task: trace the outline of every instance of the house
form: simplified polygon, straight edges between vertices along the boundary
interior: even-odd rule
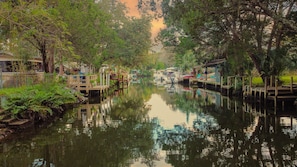
[[[12,53],[8,52],[0,51],[0,86],[1,88],[10,87],[15,87],[23,85],[36,83],[43,79],[44,70],[43,69],[42,62],[41,58],[36,57],[25,60],[17,57],[12,54]]]

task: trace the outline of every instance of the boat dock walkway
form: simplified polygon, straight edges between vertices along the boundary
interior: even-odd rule
[[[91,92],[92,91],[98,91],[100,95],[101,94],[105,94],[108,90],[110,86],[110,76],[109,74],[101,73],[98,75],[68,75],[67,78],[67,86],[71,88],[73,88],[78,91],[85,92],[88,96]]]
[[[120,73],[116,75],[112,75],[109,73],[102,72],[102,73],[90,75],[67,75],[67,86],[81,92],[86,93],[86,95],[90,95],[93,92],[99,92],[99,95],[101,95],[105,96],[109,91],[111,86],[116,86],[117,88],[115,89],[120,90],[127,88],[129,85],[129,80],[128,76],[124,73]]]
[[[294,104],[294,103],[297,98],[297,85],[293,83],[293,77],[291,77],[291,81],[289,85],[279,85],[278,81],[273,82],[269,81],[270,85],[267,82],[269,78],[265,78],[264,86],[252,86],[252,77],[245,77],[231,76],[226,78],[221,77],[220,81],[226,81],[224,82],[217,82],[213,80],[206,80],[202,79],[192,78],[189,81],[190,86],[195,87],[195,86],[216,91],[228,96],[231,96],[235,94],[240,94],[243,98],[245,100],[253,102],[257,102],[266,106],[267,102],[272,104],[276,107],[277,103],[281,103],[283,109],[286,103]]]
[[[228,95],[228,96],[231,95],[231,91],[232,91],[234,87],[232,83],[231,84],[231,79],[228,79],[227,83],[225,85],[224,82],[216,82],[215,80],[211,79],[205,79],[195,78],[191,77],[193,78],[189,78],[189,85],[192,87],[198,87],[212,90],[220,92],[223,94]],[[220,80],[221,81],[223,81],[224,80],[222,76]],[[238,84],[233,84],[236,85]]]

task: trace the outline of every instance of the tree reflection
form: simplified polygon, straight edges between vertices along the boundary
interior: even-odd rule
[[[175,103],[173,103],[181,112],[188,113],[196,113],[197,117],[193,123],[193,129],[184,129],[182,133],[173,133],[177,130],[165,131],[158,137],[160,147],[166,151],[166,161],[176,167],[181,166],[190,167],[199,165],[200,166],[296,166],[297,162],[296,141],[296,137],[294,129],[291,117],[291,130],[282,126],[278,116],[272,115],[262,115],[262,113],[248,112],[243,109],[242,104],[235,101],[221,99],[219,106],[216,100],[210,100],[210,93],[207,100],[203,95],[195,97],[188,93],[186,94],[175,94]]]
[[[242,103],[226,98],[208,92],[207,100],[203,93],[194,95],[189,92],[166,95],[166,91],[134,84],[124,95],[116,97],[114,101],[107,105],[102,102],[98,104],[92,104],[92,111],[88,114],[87,121],[96,121],[105,113],[105,122],[100,124],[90,123],[84,123],[79,117],[77,111],[69,112],[60,120],[53,125],[41,131],[39,135],[2,144],[2,154],[0,154],[0,166],[32,166],[33,162],[42,163],[46,166],[54,165],[59,166],[102,166],[106,167],[131,166],[137,162],[143,163],[147,166],[157,166],[157,162],[164,158],[162,153],[166,152],[165,159],[166,163],[176,167],[211,166],[297,166],[297,160],[297,119],[293,117],[284,117],[253,111],[248,111]],[[161,125],[158,117],[148,118],[149,108],[145,101],[150,98],[151,93],[157,91],[161,94],[162,98],[175,109],[172,113],[181,112],[183,117],[190,113],[192,119],[189,124],[175,124],[172,129],[167,129]],[[103,113],[102,105],[106,105]]]
[[[153,160],[157,158],[154,148],[154,142],[152,138],[152,131],[153,127],[147,118],[147,113],[149,109],[145,104],[142,95],[131,89],[127,94],[119,96],[111,107],[111,112],[107,114],[107,118],[114,122],[114,121],[121,122],[115,126],[108,126],[104,128],[97,127],[91,130],[92,135],[87,140],[85,135],[78,136],[74,143],[75,147],[71,147],[71,152],[69,149],[69,157],[65,156],[66,159],[70,161],[66,164],[72,163],[74,157],[73,152],[77,153],[77,162],[74,162],[75,166],[85,166],[86,163],[90,166],[104,166],[108,167],[117,166],[129,166],[135,161],[141,160],[141,161],[149,166],[153,166]],[[81,159],[81,153],[85,151],[86,153],[83,162]]]
[[[105,105],[101,103],[97,105],[92,104],[92,107],[83,107],[80,109],[86,109],[91,108],[91,111],[80,111],[80,113],[91,112],[86,114],[89,123],[83,123],[81,119],[74,118],[77,111],[74,110],[73,114],[65,115],[61,124],[48,128],[39,135],[30,139],[22,145],[11,144],[15,147],[6,152],[6,156],[0,155],[0,159],[5,166],[36,166],[37,164],[60,166],[71,166],[75,167],[88,166],[102,166],[106,167],[129,166],[136,161],[140,161],[148,166],[154,166],[154,161],[159,158],[154,145],[154,141],[152,138],[153,125],[147,118],[148,107],[145,103],[141,93],[137,94],[132,88],[128,94],[117,97],[117,100],[112,104],[111,109],[104,112],[107,126],[91,126],[96,124],[89,121],[96,121],[103,114],[101,105]],[[116,126],[110,126],[117,122]],[[22,150],[20,153],[16,150]],[[27,157],[25,158],[18,158],[20,157]]]

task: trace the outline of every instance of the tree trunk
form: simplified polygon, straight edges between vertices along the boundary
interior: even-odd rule
[[[39,50],[41,54],[42,58],[43,66],[43,68],[46,74],[47,73],[49,72],[47,60],[46,46],[45,43],[41,46],[41,49]]]
[[[262,72],[261,64],[261,60],[253,53],[248,53],[249,56],[252,60],[254,64],[256,69],[257,69],[257,71],[261,76],[262,78],[261,70]]]
[[[49,73],[53,73],[54,71],[54,51],[51,47],[51,49],[49,49],[48,62],[48,69]]]
[[[59,68],[59,75],[64,75],[64,67],[61,61]]]

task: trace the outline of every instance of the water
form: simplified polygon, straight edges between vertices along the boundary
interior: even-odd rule
[[[153,85],[147,82],[138,83],[132,84],[129,89],[119,93],[120,95],[109,98],[99,103],[97,98],[90,99],[90,104],[85,104],[68,112],[54,123],[45,127],[33,129],[13,140],[1,143],[0,166],[7,167],[39,167],[43,166],[56,167],[142,167],[148,166],[165,167],[250,166],[297,166],[297,139],[297,118],[289,113],[295,110],[279,112],[275,116],[274,111],[263,109],[221,96],[217,93],[201,89],[192,89],[176,85]]]

